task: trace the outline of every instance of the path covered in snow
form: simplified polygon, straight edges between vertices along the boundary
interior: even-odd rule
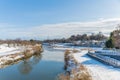
[[[83,51],[78,53],[73,54],[74,58],[80,63],[81,63],[87,67],[88,69],[88,70],[93,78],[93,80],[120,80],[120,69],[119,68],[115,68],[111,66],[102,64],[103,63],[99,62],[98,61],[91,58],[86,55],[87,53],[87,51]]]

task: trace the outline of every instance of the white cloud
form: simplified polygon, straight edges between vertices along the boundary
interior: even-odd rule
[[[2,31],[4,34],[5,35],[0,37],[3,38],[1,37],[10,38],[19,38],[17,37],[26,38],[30,38],[28,39],[33,38],[42,39],[53,38],[57,38],[68,37],[74,34],[78,34],[91,33],[95,33],[100,31],[104,33],[104,34],[108,34],[113,30],[114,30],[118,23],[119,25],[120,21],[120,18],[104,19],[102,18],[96,21],[84,22],[72,22],[66,23],[52,24],[48,24],[34,27],[24,28],[26,29],[20,28],[4,28],[4,30]],[[1,31],[0,34],[2,34]],[[6,31],[8,32],[5,32]]]
[[[36,27],[35,27],[32,29],[34,33],[35,31],[37,32],[39,36],[47,38],[49,35],[49,38],[53,38],[56,37],[54,38],[68,37],[73,34],[81,34],[88,33],[92,33],[96,32],[95,33],[100,31],[106,34],[108,34],[113,30],[114,30],[118,23],[119,25],[120,21],[120,18],[116,18],[112,19],[105,19],[89,22],[71,22],[67,23],[53,24],[44,25]]]

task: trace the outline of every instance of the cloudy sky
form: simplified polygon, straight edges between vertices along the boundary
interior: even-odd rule
[[[107,35],[113,30],[114,30],[118,23],[119,25],[120,21],[120,0],[0,0],[0,38],[3,39],[7,39],[12,38],[10,39],[19,38],[28,39],[33,38],[38,39],[57,38],[68,37],[73,34],[96,33],[100,31]]]

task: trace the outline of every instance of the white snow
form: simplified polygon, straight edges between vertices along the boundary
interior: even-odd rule
[[[72,50],[74,48],[70,48],[58,47],[53,47],[53,49],[58,50],[64,50],[62,51],[67,50]]]
[[[2,44],[4,45],[0,45],[0,56],[11,54],[13,54],[18,53],[22,51],[22,48],[18,47],[7,47],[6,44]]]
[[[94,80],[120,80],[120,75],[119,77],[120,73],[120,69],[119,68],[115,68],[111,66],[103,64],[100,62],[98,62],[98,61],[91,58],[90,58],[86,55],[87,51],[81,51],[83,52],[78,52],[80,53],[73,54],[74,58],[80,63],[81,63],[86,66],[86,67],[90,73],[93,79]]]

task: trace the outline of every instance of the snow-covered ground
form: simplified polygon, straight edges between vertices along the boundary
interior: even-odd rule
[[[54,50],[64,50],[62,51],[68,50],[72,50],[74,48],[70,48],[64,47],[66,48],[62,47],[53,47]]]
[[[94,80],[120,80],[120,75],[119,77],[120,73],[120,69],[112,67],[112,66],[101,64],[103,63],[99,62],[98,61],[91,58],[86,55],[87,51],[83,51],[78,53],[73,54],[74,58],[80,63],[81,63],[86,66],[86,67],[90,73],[93,79]]]
[[[7,44],[3,44],[1,45],[0,46],[0,56],[11,54],[13,54],[18,53],[22,51],[22,48],[20,47],[8,47]]]
[[[65,49],[70,50],[77,49],[78,50],[82,49],[91,48],[95,50],[100,51],[103,49],[99,47],[88,47],[76,46],[68,46],[67,43],[59,43],[51,45],[51,49],[52,48],[56,50],[67,50]],[[69,42],[68,44],[70,44]]]

